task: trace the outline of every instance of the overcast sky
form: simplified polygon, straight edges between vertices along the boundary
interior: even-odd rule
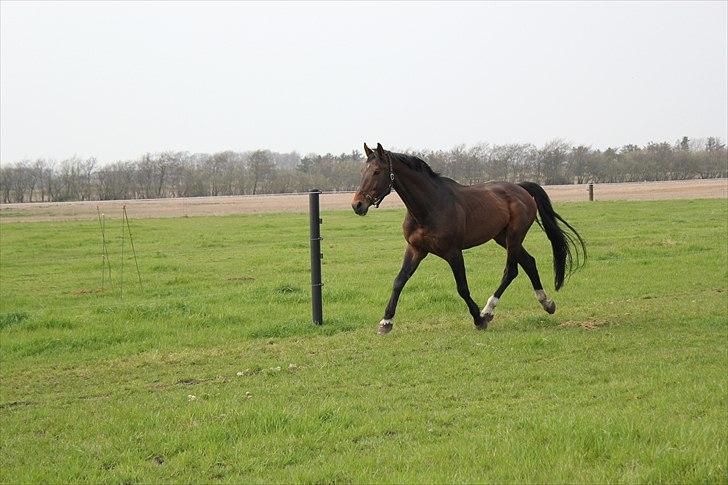
[[[348,153],[366,141],[401,148],[448,148],[460,143],[543,142],[556,137],[601,148],[682,137],[728,136],[728,2],[572,3],[267,3],[119,2],[39,3],[3,1],[0,8],[0,159],[5,162],[38,157],[97,156],[101,162],[134,158],[147,151],[180,150],[203,152],[265,148],[280,151]]]

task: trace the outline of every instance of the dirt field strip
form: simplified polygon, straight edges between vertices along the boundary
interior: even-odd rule
[[[0,222],[18,222],[83,220],[96,218],[96,206],[109,216],[116,218],[125,204],[133,218],[160,218],[278,212],[306,212],[308,208],[308,198],[306,194],[282,194],[278,195],[202,197],[194,198],[144,199],[129,200],[6,204],[0,205]],[[595,200],[646,200],[712,198],[728,198],[728,179],[699,180],[609,184],[596,184],[594,190]],[[545,190],[555,202],[588,200],[587,185],[546,185]],[[320,202],[322,210],[350,210],[351,192],[323,194]],[[398,208],[404,205],[394,192],[382,204],[381,208]]]

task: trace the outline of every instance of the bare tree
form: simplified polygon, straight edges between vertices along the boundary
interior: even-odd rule
[[[256,194],[258,192],[259,186],[266,183],[272,177],[275,167],[270,158],[268,151],[264,150],[257,150],[251,154],[248,160],[248,170],[250,174],[252,185],[252,194]]]
[[[11,190],[12,178],[12,168],[0,166],[0,194],[2,198],[2,203],[10,203],[12,199],[10,194]]]
[[[581,184],[588,181],[588,168],[589,156],[591,152],[590,148],[586,146],[578,146],[572,148],[567,157],[565,171],[566,179],[576,184]]]
[[[540,182],[548,185],[568,183],[563,174],[563,168],[566,162],[567,156],[570,149],[570,145],[561,139],[556,139],[546,143],[538,152],[536,161],[537,163],[537,178]]]

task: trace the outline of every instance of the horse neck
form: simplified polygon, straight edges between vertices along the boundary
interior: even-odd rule
[[[393,170],[395,175],[394,184],[394,188],[409,212],[418,224],[425,224],[436,204],[439,198],[440,183],[427,174],[414,170],[398,160],[393,166]]]

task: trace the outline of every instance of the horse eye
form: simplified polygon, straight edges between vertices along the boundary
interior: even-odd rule
[[[375,170],[374,173],[374,175],[378,175],[380,172],[380,170]]]

